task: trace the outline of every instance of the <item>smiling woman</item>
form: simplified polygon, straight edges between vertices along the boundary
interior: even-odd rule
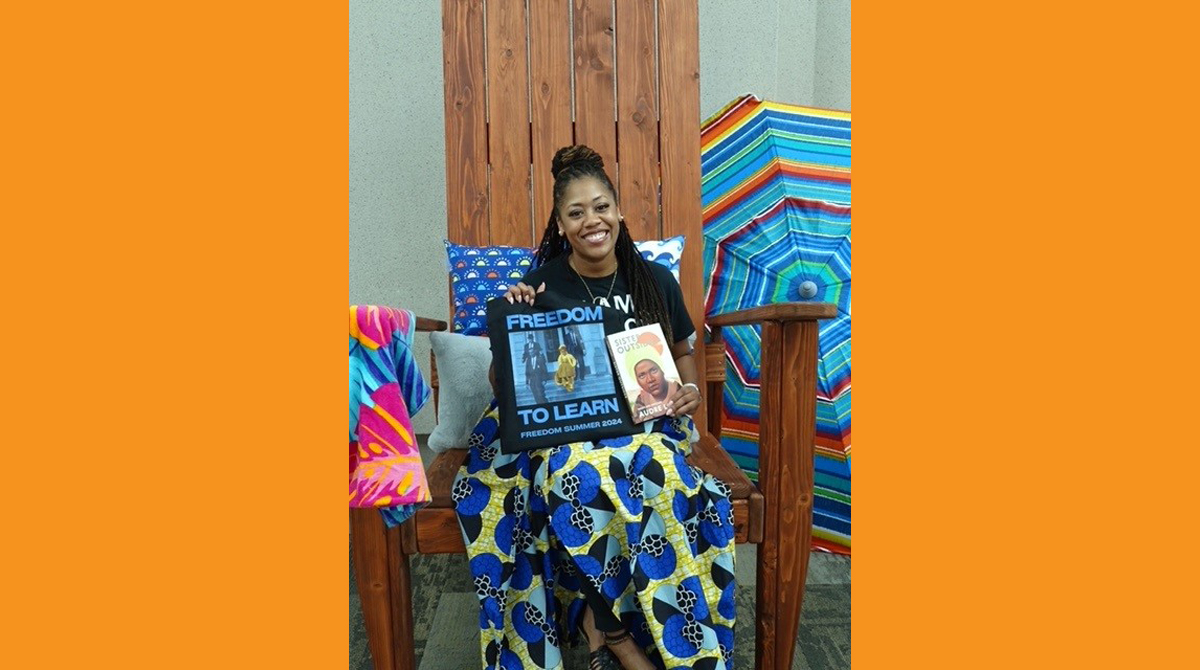
[[[593,177],[578,178],[564,189],[561,199],[564,203],[559,219],[558,232],[568,243],[574,251],[575,258],[572,266],[575,271],[585,276],[594,277],[606,276],[615,272],[617,262],[614,252],[616,238],[612,231],[620,229],[620,216],[611,191],[599,180]]]
[[[626,314],[626,328],[657,323],[666,336],[656,361],[673,362],[685,385],[661,375],[645,383],[668,413],[640,425],[641,432],[616,438],[570,442],[552,448],[506,453],[495,444],[500,414],[495,409],[485,416],[470,439],[470,455],[455,481],[453,498],[481,605],[481,645],[485,662],[501,650],[515,656],[523,668],[559,667],[560,641],[584,636],[591,651],[591,668],[685,667],[724,670],[733,652],[734,527],[728,486],[686,463],[697,432],[690,415],[700,407],[696,368],[688,338],[695,332],[678,283],[668,269],[639,255],[620,212],[617,195],[597,153],[582,145],[559,149],[552,163],[554,204],[531,271],[505,295],[509,301],[546,304],[548,296],[581,306],[604,305]],[[577,365],[565,343],[560,345],[556,381],[571,389]],[[567,416],[585,421],[600,409],[583,397]]]

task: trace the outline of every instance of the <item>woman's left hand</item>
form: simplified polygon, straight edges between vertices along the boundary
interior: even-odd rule
[[[667,416],[688,415],[692,415],[700,406],[702,399],[697,385],[691,383],[683,385],[672,397],[672,408],[668,410]]]

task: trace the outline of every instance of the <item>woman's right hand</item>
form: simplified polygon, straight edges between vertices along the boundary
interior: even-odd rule
[[[536,295],[545,291],[546,287],[544,282],[536,289],[519,281],[516,285],[509,287],[503,297],[511,304],[515,304],[516,301],[523,301],[533,306]]]

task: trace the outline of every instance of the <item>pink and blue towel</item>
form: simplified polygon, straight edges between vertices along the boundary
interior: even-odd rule
[[[349,507],[374,507],[380,509],[388,527],[401,523],[430,501],[431,497],[410,417],[423,407],[432,393],[417,364],[411,348],[415,322],[413,312],[378,306],[350,306],[349,364]]]

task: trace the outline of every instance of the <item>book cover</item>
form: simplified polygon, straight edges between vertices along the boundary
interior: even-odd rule
[[[622,330],[626,315],[615,310],[565,299],[548,290],[539,296],[536,307],[520,302],[511,305],[501,297],[487,302],[487,317],[501,418],[499,432],[503,454],[630,434],[637,430],[632,421],[618,380],[612,370],[604,335]]]
[[[606,341],[634,422],[639,423],[664,415],[671,408],[671,399],[681,388],[682,382],[660,325],[656,323],[605,336]]]

